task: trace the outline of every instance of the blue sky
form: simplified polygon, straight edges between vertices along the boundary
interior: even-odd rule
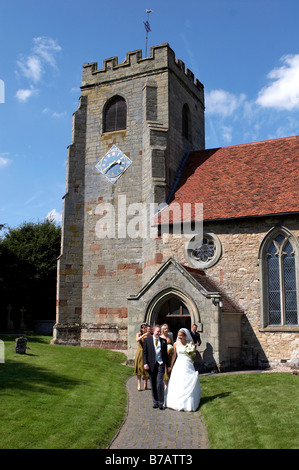
[[[145,57],[145,31],[146,9],[152,9],[148,47],[168,42],[175,53],[205,86],[206,110],[206,148],[212,148],[299,134],[299,0],[158,0],[27,0],[1,0],[0,8],[0,222],[16,227],[23,222],[43,220],[50,214],[60,221],[65,184],[67,147],[71,142],[72,113],[77,109],[81,83],[82,63],[98,61],[98,68],[102,68],[103,59],[116,55],[121,63],[127,52],[141,48]]]

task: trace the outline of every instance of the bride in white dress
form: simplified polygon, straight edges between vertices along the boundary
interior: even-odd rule
[[[179,411],[196,411],[199,406],[201,395],[201,389],[197,371],[195,371],[192,358],[185,353],[185,346],[190,343],[192,343],[192,338],[190,333],[186,328],[179,329],[177,341],[174,345],[174,350],[171,365],[172,370],[166,393],[165,403],[167,408],[170,408]],[[175,364],[173,365],[175,358],[177,358]]]

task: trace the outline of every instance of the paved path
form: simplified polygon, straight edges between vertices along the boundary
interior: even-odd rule
[[[180,412],[168,409],[161,410],[152,408],[152,398],[150,389],[137,392],[137,376],[130,377],[126,383],[128,396],[127,414],[124,422],[121,428],[110,444],[109,449],[208,449],[208,438],[206,429],[200,412]]]

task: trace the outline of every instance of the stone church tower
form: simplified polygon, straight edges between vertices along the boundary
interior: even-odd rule
[[[151,56],[143,58],[140,50],[127,53],[125,60],[119,64],[116,56],[103,60],[103,69],[98,69],[97,63],[84,64],[79,106],[73,117],[72,142],[68,149],[66,192],[64,202],[62,245],[58,265],[57,317],[54,329],[54,344],[89,345],[120,349],[127,349],[130,325],[135,324],[130,337],[135,338],[136,330],[144,315],[137,318],[131,308],[130,297],[134,297],[159,269],[163,260],[163,253],[157,249],[155,238],[148,236],[129,236],[128,229],[130,225],[134,227],[134,208],[137,215],[140,204],[148,208],[151,204],[166,201],[175,182],[177,173],[187,151],[205,149],[204,134],[204,87],[175,55],[167,43],[151,48]],[[107,231],[105,238],[103,234],[104,227]],[[139,230],[136,223],[135,232]]]

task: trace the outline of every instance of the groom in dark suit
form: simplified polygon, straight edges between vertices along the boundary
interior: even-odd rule
[[[167,349],[167,341],[160,337],[161,333],[161,329],[159,325],[155,325],[153,333],[153,336],[146,338],[143,344],[143,357],[144,369],[149,371],[152,392],[153,408],[164,409],[164,383],[163,379],[165,371],[165,365],[170,372],[170,364]]]

